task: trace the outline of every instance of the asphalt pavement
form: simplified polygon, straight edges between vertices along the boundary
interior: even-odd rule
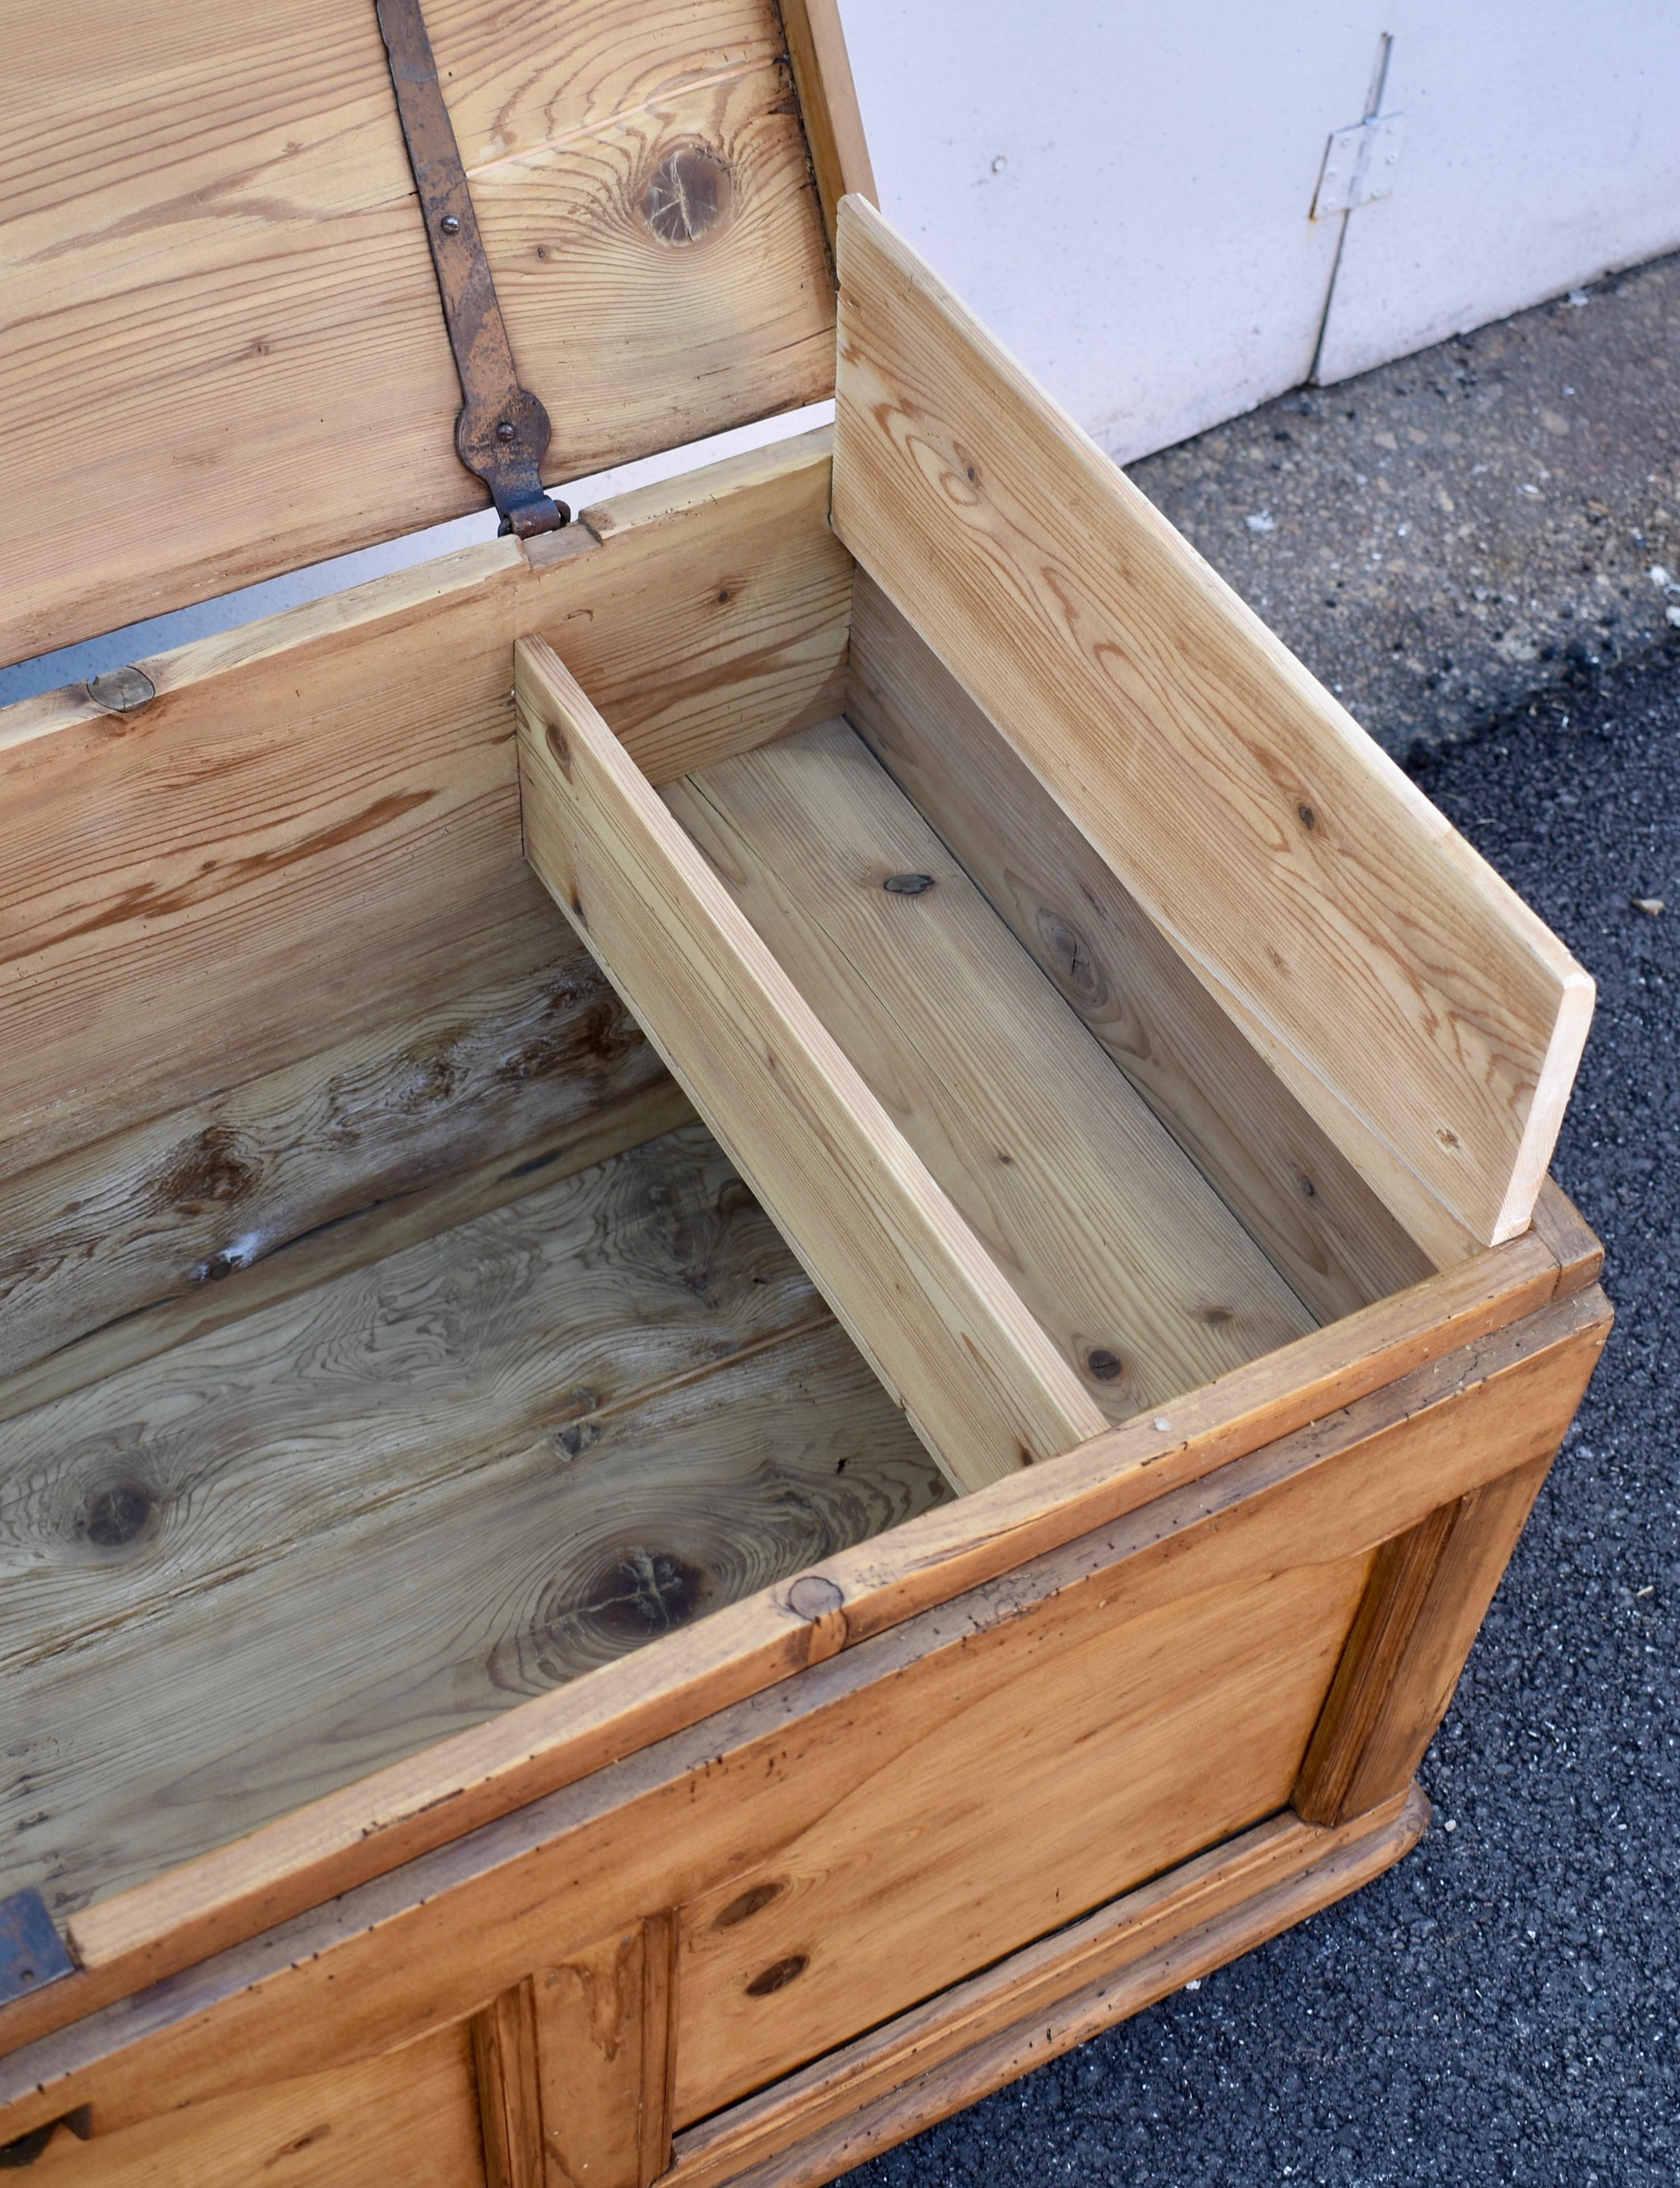
[[[1668,643],[1680,621],[1680,256],[1608,279],[1333,387],[1302,389],[1130,467],[1130,475],[1391,752],[1463,737],[1556,689]]]
[[[1353,1898],[847,2177],[850,2188],[1235,2187],[1290,2181],[1316,2188],[1674,2188],[1680,2177],[1680,1689],[1676,1653],[1680,1560],[1673,1388],[1680,1347],[1680,646],[1660,644],[1645,659],[1553,689],[1466,742],[1412,758],[1423,787],[1564,937],[1599,980],[1598,1015],[1554,1168],[1608,1246],[1605,1281],[1619,1313],[1608,1351],[1503,1584],[1422,1779],[1437,1808],[1430,1833],[1407,1861]]]

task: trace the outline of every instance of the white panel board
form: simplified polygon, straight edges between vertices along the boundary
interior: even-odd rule
[[[1680,7],[1668,0],[1398,0],[1388,26],[1395,36],[1383,110],[1405,116],[1405,138],[1391,195],[1350,213],[1316,377],[1333,382],[1520,309],[1603,274],[1680,246]]]
[[[1308,219],[1331,131],[1361,120],[1387,12],[1376,0],[1300,0],[1286,8],[1209,0],[1098,8],[1074,0],[842,0],[844,21],[884,211],[1104,447],[1123,461],[1177,440],[1305,381],[1318,340],[1341,221]]]

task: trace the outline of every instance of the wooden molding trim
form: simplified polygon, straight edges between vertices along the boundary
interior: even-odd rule
[[[1475,1490],[1382,1547],[1298,1780],[1293,1804],[1305,1819],[1328,1827],[1385,1801],[1418,1768],[1451,1702],[1475,1638],[1552,1463],[1546,1454]]]
[[[1414,1786],[1396,1799],[1337,1830],[1316,1829],[1289,1813],[1270,1820],[1159,1878],[678,2137],[668,2188],[811,2188],[905,2140],[1204,1975],[1368,1881],[1408,1852],[1426,1829],[1430,1805]]]
[[[478,2091],[487,2188],[545,2188],[542,2105],[538,2067],[537,2009],[533,1979],[528,1977],[500,1994],[471,2020],[471,2033],[475,2072]]]
[[[1598,1281],[1605,1255],[1604,1247],[1571,1200],[1548,1175],[1536,1200],[1532,1222],[1533,1231],[1553,1255],[1560,1268],[1556,1296],[1566,1296]]]

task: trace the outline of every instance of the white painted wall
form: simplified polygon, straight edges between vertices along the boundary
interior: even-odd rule
[[[1317,376],[1337,381],[1680,245],[1680,5],[1664,0],[1407,0],[1398,8],[1384,106],[1405,116],[1405,140],[1393,195],[1350,215]]]
[[[1093,6],[1063,0],[841,0],[883,211],[1108,449],[1123,460],[1180,438],[1306,379],[1316,348],[1336,250],[1336,226],[1307,220],[1328,130],[1360,117],[1384,18],[1382,0],[1167,0]]]
[[[1104,445],[1123,460],[1175,441],[1306,380],[1323,334],[1319,377],[1339,378],[1680,245],[1680,5],[1674,0],[1176,0],[1095,5],[1057,0],[841,0],[884,210]],[[1309,219],[1328,134],[1369,112],[1380,39],[1393,40],[1381,111],[1405,113],[1405,140],[1391,198],[1324,222]]]

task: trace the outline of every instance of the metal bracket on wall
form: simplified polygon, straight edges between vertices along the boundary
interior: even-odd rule
[[[455,427],[456,450],[463,465],[488,486],[502,520],[501,530],[523,537],[560,528],[570,521],[569,509],[544,493],[538,470],[551,434],[549,417],[540,400],[520,385],[455,137],[437,74],[420,0],[375,0],[405,143],[417,189],[464,400]]]
[[[1310,217],[1316,220],[1346,212],[1391,195],[1403,137],[1404,117],[1398,114],[1371,117],[1332,134],[1328,141],[1321,177]]]

